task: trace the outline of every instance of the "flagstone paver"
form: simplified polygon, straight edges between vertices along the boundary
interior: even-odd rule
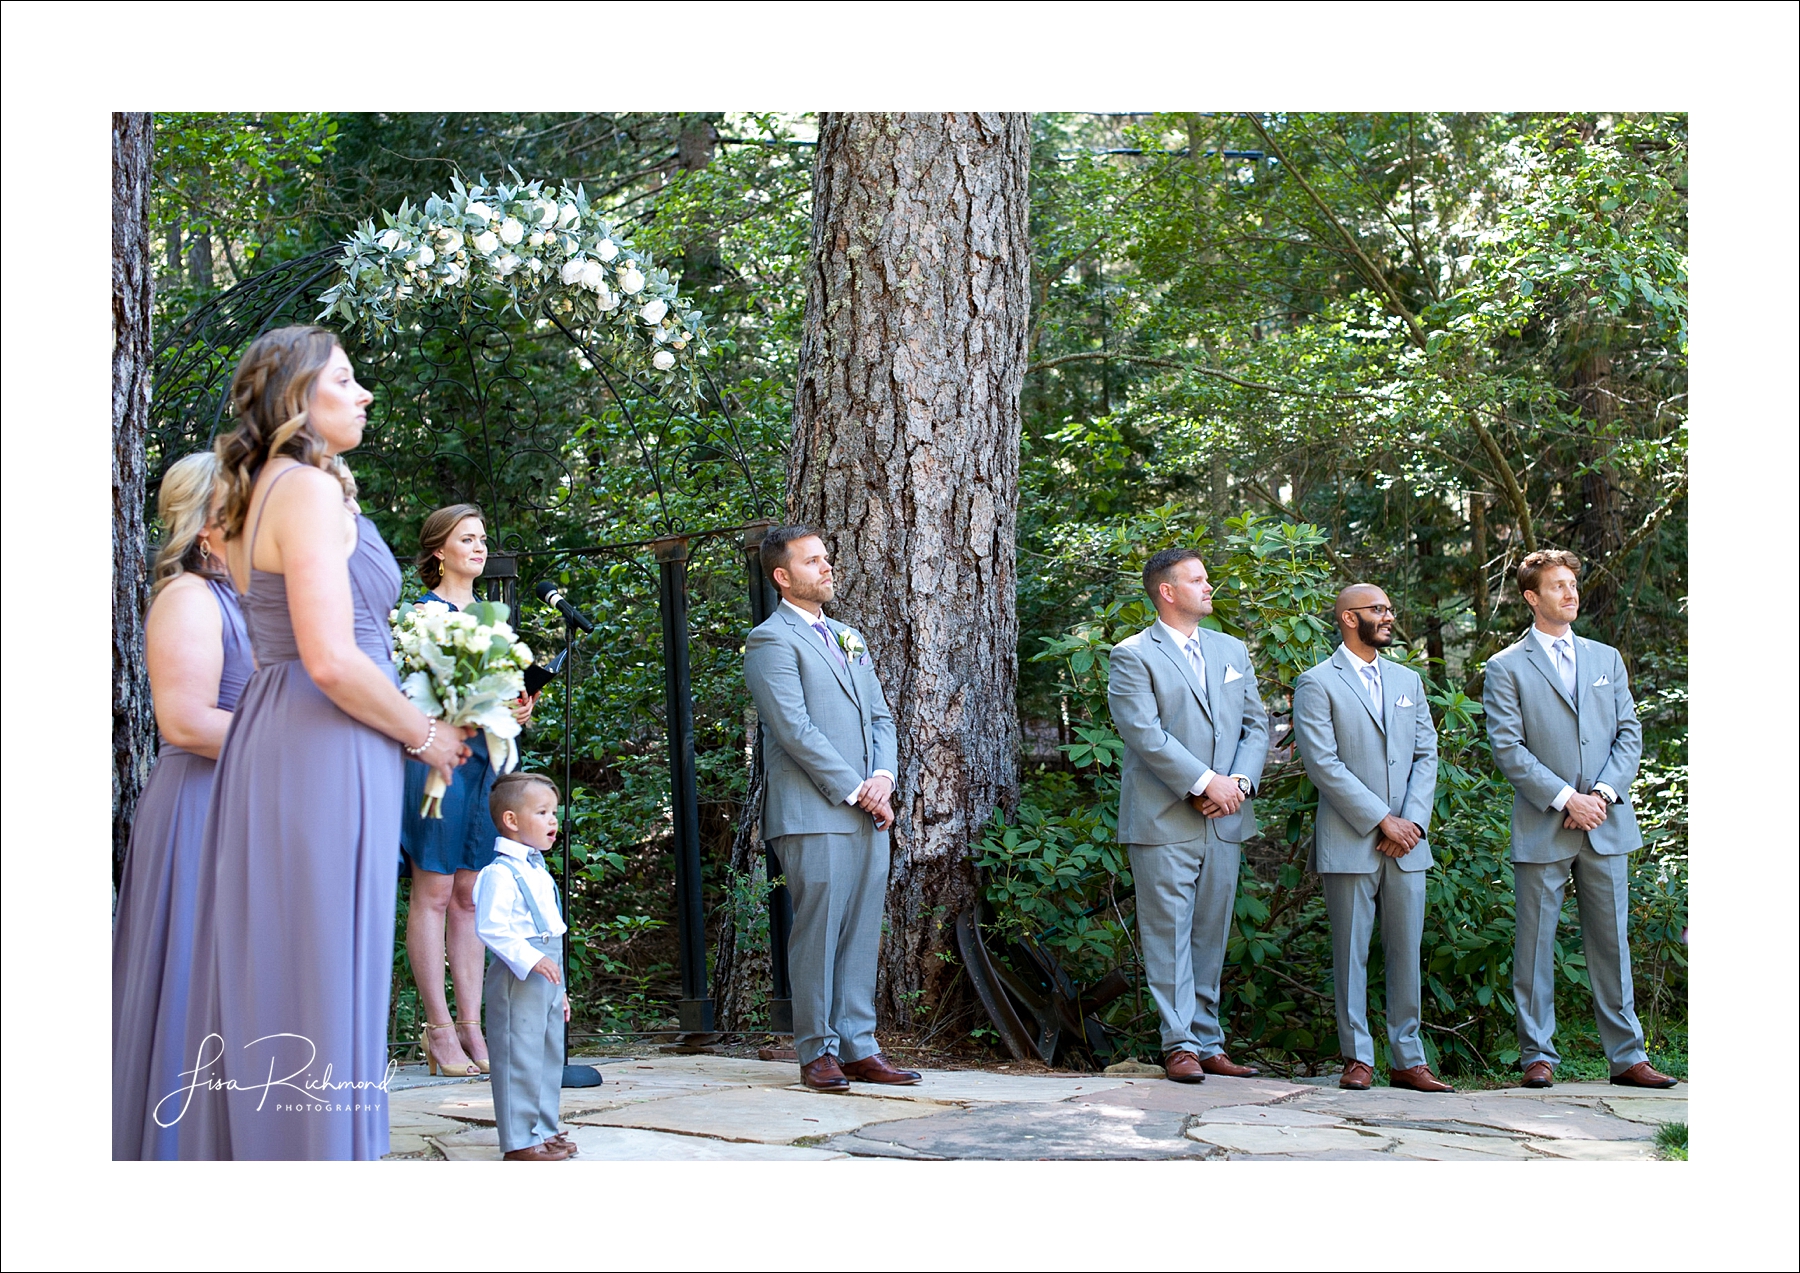
[[[1191,1086],[1140,1075],[1017,1074],[991,1071],[925,1071],[923,1083],[907,1089],[854,1085],[850,1094],[820,1094],[799,1086],[794,1064],[710,1056],[654,1055],[600,1060],[602,1086],[563,1091],[562,1116],[585,1161],[901,1159],[1282,1161],[1299,1160],[1629,1161],[1654,1159],[1657,1125],[1687,1120],[1687,1086],[1661,1091],[1592,1083],[1425,1094],[1390,1087],[1350,1093],[1325,1080],[1211,1078]],[[398,1073],[390,1087],[390,1159],[494,1160],[500,1158],[489,1082],[428,1076],[416,1067]]]
[[[924,1117],[955,1107],[921,1102],[852,1097],[801,1090],[748,1087],[690,1094],[581,1116],[575,1121],[612,1126],[626,1126],[712,1137],[724,1140],[787,1144],[803,1138],[831,1136],[873,1123]]]

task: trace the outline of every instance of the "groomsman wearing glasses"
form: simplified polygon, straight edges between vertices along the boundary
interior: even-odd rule
[[[1160,619],[1114,647],[1110,657],[1109,706],[1123,743],[1118,838],[1128,849],[1136,891],[1137,920],[1145,972],[1158,1010],[1166,1076],[1177,1082],[1201,1083],[1208,1074],[1243,1077],[1259,1072],[1227,1057],[1218,1013],[1222,969],[1238,881],[1241,842],[1256,832],[1251,800],[1267,759],[1268,724],[1246,648],[1237,638],[1199,626],[1212,611],[1212,590],[1199,555],[1192,550],[1166,549],[1152,556],[1143,569],[1143,583]]]
[[[1386,977],[1386,1013],[1390,1085],[1425,1092],[1452,1091],[1430,1071],[1421,1039],[1420,949],[1426,900],[1425,873],[1433,861],[1425,835],[1433,809],[1437,770],[1436,734],[1421,677],[1413,669],[1378,656],[1394,639],[1395,612],[1383,589],[1358,583],[1340,592],[1333,609],[1343,643],[1331,656],[1300,676],[1293,691],[1293,719],[1297,745],[1308,776],[1320,793],[1309,867],[1319,874],[1331,926],[1336,1014],[1344,1065],[1339,1087],[1367,1091],[1373,1080],[1374,1050],[1367,1019],[1367,965],[1371,934],[1379,912]]]
[[[1529,554],[1517,569],[1517,584],[1536,622],[1520,641],[1488,660],[1483,700],[1494,761],[1514,787],[1512,843],[1516,898],[1514,991],[1524,1087],[1550,1088],[1559,1055],[1554,1046],[1555,934],[1566,887],[1572,874],[1599,1035],[1616,1085],[1666,1088],[1678,1081],[1651,1068],[1634,1005],[1627,930],[1629,854],[1643,844],[1628,796],[1640,760],[1642,736],[1623,661],[1615,648],[1571,633],[1579,608],[1579,559],[1567,551],[1547,550]]]

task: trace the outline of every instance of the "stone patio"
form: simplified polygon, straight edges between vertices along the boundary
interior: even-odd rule
[[[1178,1085],[1147,1075],[1014,1075],[989,1071],[927,1071],[921,1085],[893,1090],[857,1084],[849,1095],[824,1095],[801,1088],[794,1064],[720,1057],[657,1055],[589,1060],[602,1069],[602,1087],[563,1090],[562,1119],[582,1154],[572,1161],[791,1160],[866,1158],[1025,1160],[1646,1160],[1655,1158],[1654,1136],[1660,1123],[1687,1121],[1687,1084],[1655,1092],[1596,1083],[1567,1083],[1536,1092],[1518,1088],[1429,1095],[1388,1088],[1346,1093],[1329,1080],[1208,1078],[1203,1085]],[[400,1070],[389,1093],[392,1161],[498,1160],[500,1156],[487,1080],[427,1078],[419,1066]]]

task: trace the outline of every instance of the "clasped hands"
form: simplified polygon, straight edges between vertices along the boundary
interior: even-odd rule
[[[1609,802],[1604,795],[1596,791],[1585,795],[1578,793],[1571,794],[1565,803],[1563,811],[1565,815],[1563,825],[1567,829],[1593,831],[1607,819]]]
[[[886,776],[878,774],[866,780],[862,785],[855,802],[858,807],[869,813],[874,820],[878,830],[885,830],[894,820],[890,799],[893,789],[893,781]]]
[[[1234,778],[1215,773],[1206,785],[1202,794],[1188,796],[1189,803],[1204,816],[1210,819],[1231,815],[1238,811],[1246,797]]]
[[[1413,822],[1391,814],[1383,817],[1377,828],[1380,833],[1376,847],[1378,852],[1392,858],[1402,857],[1416,847],[1423,837],[1423,830]]]

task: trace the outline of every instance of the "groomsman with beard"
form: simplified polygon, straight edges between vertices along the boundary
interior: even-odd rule
[[[1390,1085],[1426,1092],[1452,1091],[1428,1067],[1420,1035],[1422,1009],[1420,951],[1426,897],[1425,873],[1433,861],[1426,837],[1435,796],[1437,768],[1436,734],[1421,678],[1416,671],[1378,655],[1393,642],[1395,612],[1383,589],[1358,583],[1340,591],[1333,610],[1343,642],[1332,655],[1299,677],[1293,693],[1293,721],[1299,753],[1319,796],[1309,867],[1319,874],[1331,926],[1337,1026],[1344,1062],[1339,1087],[1367,1091],[1373,1079],[1374,1047],[1367,1020],[1367,965],[1371,934],[1379,912],[1386,975],[1386,1011]]]
[[[1128,850],[1135,885],[1137,921],[1145,973],[1160,1019],[1165,1073],[1174,1081],[1199,1084],[1208,1074],[1243,1077],[1259,1072],[1226,1056],[1219,1012],[1222,969],[1237,889],[1241,843],[1256,831],[1252,802],[1268,753],[1268,722],[1245,645],[1237,638],[1199,626],[1212,611],[1212,589],[1198,552],[1167,548],[1153,555],[1143,568],[1143,585],[1160,617],[1154,624],[1114,646],[1110,656],[1109,706],[1123,743],[1118,839]]]
[[[858,632],[824,615],[822,605],[834,597],[833,572],[822,539],[807,527],[772,527],[761,543],[761,563],[783,598],[773,614],[749,634],[743,668],[761,723],[766,777],[761,829],[781,866],[795,908],[789,948],[796,1049],[805,1087],[824,1092],[846,1092],[851,1080],[880,1084],[915,1084],[921,1075],[891,1066],[878,1049],[874,1002],[878,954],[889,869],[889,839],[896,760],[896,731],[868,650]]]
[[[1524,1087],[1549,1088],[1560,1056],[1554,1046],[1555,936],[1566,888],[1572,875],[1598,1030],[1615,1085],[1667,1088],[1678,1082],[1648,1065],[1643,1030],[1635,1014],[1628,936],[1629,854],[1643,844],[1628,795],[1641,757],[1642,734],[1621,656],[1615,648],[1571,633],[1579,608],[1579,558],[1563,550],[1541,550],[1527,556],[1517,570],[1517,583],[1535,624],[1518,642],[1487,661],[1483,701],[1494,762],[1513,785],[1512,844],[1517,918],[1513,984]]]

